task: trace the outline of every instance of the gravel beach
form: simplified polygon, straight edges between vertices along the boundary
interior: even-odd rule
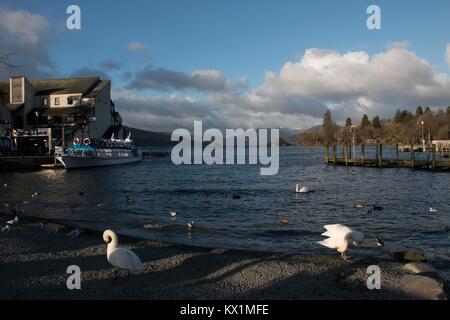
[[[404,263],[394,261],[388,257],[384,260],[357,257],[357,252],[350,253],[356,258],[348,261],[341,260],[338,254],[322,255],[281,254],[247,251],[203,248],[136,239],[119,235],[119,244],[129,248],[139,255],[145,266],[145,271],[140,274],[129,274],[115,270],[107,261],[105,245],[99,232],[83,231],[76,239],[65,236],[70,227],[55,234],[50,233],[57,225],[47,222],[43,230],[37,229],[38,221],[28,218],[24,218],[7,233],[0,233],[0,299],[409,299],[418,297],[405,293],[401,287],[401,278],[410,273],[404,267]],[[381,290],[369,290],[366,285],[367,267],[376,264],[382,269]],[[66,281],[69,276],[66,272],[69,265],[78,265],[82,273],[81,290],[67,290]],[[10,217],[0,216],[2,223]]]

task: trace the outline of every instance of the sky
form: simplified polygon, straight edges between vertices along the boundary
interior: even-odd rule
[[[215,0],[124,1],[2,0],[0,7],[0,50],[14,53],[10,61],[19,68],[0,67],[0,79],[16,74],[25,75],[31,79],[96,75],[113,81],[112,95],[127,125],[154,131],[169,131],[181,127],[192,128],[194,120],[203,120],[205,127],[230,128],[247,128],[276,127],[305,129],[321,123],[322,114],[329,108],[338,123],[351,116],[357,123],[363,114],[390,118],[398,108],[413,110],[419,105],[445,109],[450,103],[450,58],[449,19],[450,1],[385,1]],[[373,3],[381,8],[381,30],[369,30],[366,25],[367,7]],[[66,29],[67,6],[77,4],[81,10],[81,30]]]

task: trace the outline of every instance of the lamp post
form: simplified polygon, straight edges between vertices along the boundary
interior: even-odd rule
[[[353,151],[352,156],[353,154],[353,159],[356,160],[356,130],[356,126],[352,125],[351,127],[350,125],[350,131],[352,134],[352,147]]]
[[[422,152],[425,152],[425,145],[424,130],[424,122],[422,119],[421,123],[422,133]]]

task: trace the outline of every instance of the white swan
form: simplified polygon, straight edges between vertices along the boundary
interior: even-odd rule
[[[124,269],[133,272],[141,272],[145,269],[139,257],[135,253],[130,250],[126,248],[118,247],[118,238],[115,232],[111,230],[106,230],[103,234],[103,239],[107,244],[107,259],[110,264],[120,269]]]
[[[314,189],[307,187],[304,186],[304,187],[299,188],[299,186],[300,185],[296,184],[296,193],[307,193],[314,192]]]
[[[353,230],[350,228],[340,224],[336,224],[332,225],[325,225],[324,227],[327,231],[321,235],[330,237],[317,243],[329,248],[335,249],[340,253],[342,258],[346,260],[345,252],[347,251],[348,247],[352,245],[357,247],[361,243],[364,241],[364,234],[360,232]]]
[[[15,216],[15,218],[6,222],[8,225],[13,225],[18,223],[19,221],[19,220],[18,216]]]

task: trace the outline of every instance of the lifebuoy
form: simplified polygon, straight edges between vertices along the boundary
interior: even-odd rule
[[[81,144],[80,143],[80,139],[78,138],[74,138],[73,143],[75,145]]]
[[[89,138],[85,138],[83,141],[84,144],[86,145],[90,145],[91,141]]]

